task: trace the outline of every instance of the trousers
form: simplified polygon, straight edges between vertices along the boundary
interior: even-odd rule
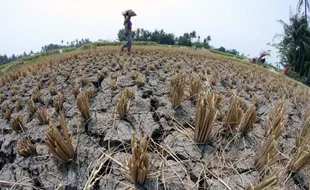
[[[130,33],[126,35],[125,34],[126,37],[126,39],[127,43],[123,46],[129,49],[127,50],[130,50],[132,45],[132,34]]]

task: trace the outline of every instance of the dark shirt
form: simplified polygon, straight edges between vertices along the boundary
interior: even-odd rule
[[[125,34],[131,33],[132,29],[132,23],[130,19],[131,18],[126,18],[124,22],[125,28]]]

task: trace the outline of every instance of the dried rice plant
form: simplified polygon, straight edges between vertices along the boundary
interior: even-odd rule
[[[145,85],[145,82],[139,74],[135,81],[135,84],[139,87],[141,87]]]
[[[309,117],[305,120],[304,125],[304,126],[301,132],[297,132],[296,139],[295,137],[296,143],[296,148],[300,147],[303,143],[308,143],[310,140],[310,117]]]
[[[261,182],[254,186],[251,184],[250,184],[244,189],[247,190],[277,190],[278,188],[279,181],[279,177],[278,174],[272,174],[270,175],[261,181]]]
[[[41,101],[41,96],[40,92],[38,88],[35,88],[32,93],[31,99],[36,103],[40,101]]]
[[[192,101],[196,101],[197,100],[197,96],[201,87],[202,87],[202,82],[200,78],[191,76],[190,81],[190,91],[189,89],[190,98]]]
[[[23,138],[22,140],[18,141],[18,154],[21,156],[25,157],[33,155],[36,155],[37,153],[35,144],[32,144],[29,138]]]
[[[14,103],[19,99],[20,99],[20,96],[16,95],[12,97],[11,101]]]
[[[148,172],[150,168],[150,165],[149,156],[147,153],[147,149],[149,145],[149,141],[145,135],[140,141],[139,144],[136,142],[134,134],[132,134],[131,139],[131,144],[132,154],[130,158],[128,159],[126,164],[127,166],[126,168],[127,174],[130,180],[133,184],[144,184],[144,183],[147,178]]]
[[[233,131],[236,131],[237,126],[240,124],[243,114],[243,110],[241,106],[241,101],[234,97],[233,96],[230,100],[230,104],[227,115],[224,119],[224,125],[223,123],[224,128],[229,129]]]
[[[252,103],[252,105],[250,105],[248,109],[244,115],[239,127],[239,132],[244,135],[248,133],[251,129],[256,120],[256,112],[255,107]]]
[[[2,94],[0,94],[0,104],[7,98]]]
[[[49,123],[49,117],[50,117],[48,113],[46,108],[39,108],[36,113],[36,116],[39,121],[40,126],[41,125],[45,125]]]
[[[85,92],[88,98],[90,98],[94,97],[95,91],[96,90],[92,87],[90,87],[86,89]]]
[[[113,90],[113,91],[117,89],[117,85],[116,80],[110,80],[109,87],[110,85],[111,90]]]
[[[196,110],[195,127],[194,138],[196,142],[201,143],[206,143],[209,139],[210,141],[213,124],[217,114],[216,107],[215,108],[216,101],[215,97],[216,95],[212,93],[203,93],[199,98],[197,102]]]
[[[163,71],[166,75],[170,70],[170,65],[166,64],[167,65],[164,65]]]
[[[297,151],[293,157],[288,168],[289,171],[295,173],[297,173],[302,169],[310,165],[310,117],[307,117],[309,118],[305,121],[304,126],[301,132],[299,133],[297,133],[296,140],[296,147]]]
[[[228,97],[231,97],[233,94],[233,92],[231,88],[229,89],[228,90]]]
[[[88,97],[85,92],[82,92],[78,95],[77,100],[77,106],[80,112],[82,117],[86,120],[90,119],[91,117],[90,108],[88,100]]]
[[[51,95],[52,96],[53,96],[57,95],[57,91],[58,91],[56,87],[57,86],[51,85],[49,87],[49,91]]]
[[[72,161],[75,160],[76,156],[75,151],[72,145],[71,139],[69,135],[67,126],[65,118],[63,113],[61,113],[59,119],[60,124],[61,128],[60,132],[54,124],[54,121],[50,121],[50,123],[48,131],[46,135],[46,141],[45,139],[46,146],[47,146],[50,153],[61,163],[67,163]]]
[[[58,93],[57,95],[53,97],[53,105],[56,110],[58,113],[62,110],[63,106],[63,101],[64,103],[63,96],[61,93]]]
[[[154,71],[155,69],[155,65],[154,64],[150,64],[149,66],[148,64],[149,70]]]
[[[71,88],[71,89],[75,98],[77,98],[78,94],[80,93],[80,89],[78,85],[73,85],[72,83]]]
[[[219,108],[219,105],[222,99],[223,98],[221,94],[215,94],[215,107],[218,108]]]
[[[252,102],[254,105],[258,105],[259,101],[258,97],[254,94],[252,97]]]
[[[134,100],[135,98],[135,96],[136,92],[134,88],[131,88],[127,87],[123,90],[123,94],[124,92],[125,94],[130,100]]]
[[[8,121],[12,120],[11,119],[11,112],[8,108],[3,111],[4,118]]]
[[[37,107],[32,99],[29,99],[27,103],[28,107],[28,110],[31,117],[37,112]]]
[[[281,136],[284,131],[284,113],[285,107],[284,103],[285,103],[283,99],[272,111],[269,115],[268,123],[268,127],[267,136],[275,135],[276,140],[277,139]]]
[[[182,98],[184,94],[185,90],[186,80],[186,75],[183,71],[183,73],[181,73],[174,75],[170,81],[170,85],[169,94],[170,100],[172,104],[172,107],[175,108],[181,104]]]
[[[263,143],[261,147],[261,150],[259,151],[258,158],[255,164],[257,170],[262,172],[267,168],[269,167],[277,161],[279,154],[277,148],[277,140],[276,140],[274,135],[272,136],[270,136],[268,140],[267,138]]]
[[[252,87],[248,84],[246,84],[245,87],[245,91],[247,92],[251,91]]]
[[[9,110],[9,107],[7,103],[4,103],[1,108],[2,113],[4,113],[8,108]]]
[[[129,112],[131,103],[131,100],[130,95],[131,97],[129,90],[126,90],[127,88],[121,92],[117,98],[116,107],[117,105],[117,111],[119,114],[121,119],[122,118],[123,118],[127,116]]]
[[[17,110],[18,111],[22,109],[23,108],[23,104],[21,99],[20,96],[16,102],[15,101],[15,106]]]
[[[11,120],[10,125],[12,129],[18,133],[21,132],[23,132],[25,128],[23,120],[23,115],[17,114],[18,115],[14,115]]]
[[[117,74],[113,72],[111,73],[110,74],[110,78],[113,80],[117,80]]]
[[[131,76],[132,79],[135,80],[138,78],[139,74],[140,73],[136,71],[132,71],[130,76]]]
[[[83,75],[80,80],[83,87],[84,86],[88,84],[88,78],[84,75]]]

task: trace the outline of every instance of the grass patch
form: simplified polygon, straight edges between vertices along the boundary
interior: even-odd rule
[[[226,56],[233,57],[240,59],[244,59],[245,58],[237,55],[235,55],[231,54],[222,52],[214,49],[209,49],[210,52],[222,55]]]
[[[89,49],[93,47],[108,46],[118,46],[122,45],[126,43],[127,42],[124,41],[120,42],[95,42],[90,44],[86,44],[81,47],[81,49],[85,50]],[[133,41],[133,45],[142,45],[140,46],[147,45],[159,45],[155,42],[145,41]]]

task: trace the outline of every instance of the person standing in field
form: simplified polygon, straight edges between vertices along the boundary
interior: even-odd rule
[[[124,20],[125,18],[124,24],[125,28],[124,30],[124,34],[126,38],[127,43],[122,47],[121,51],[123,51],[125,47],[126,48],[128,49],[128,53],[132,52],[131,51],[132,41],[132,23],[130,19],[131,19],[131,16],[127,14],[125,15],[124,16]]]
[[[285,75],[288,75],[289,69],[289,65],[286,65],[284,72]]]

